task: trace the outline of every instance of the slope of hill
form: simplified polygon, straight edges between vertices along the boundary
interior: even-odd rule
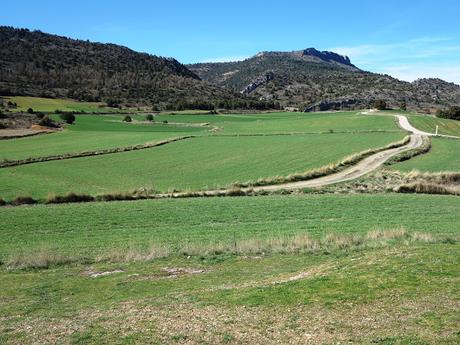
[[[16,29],[9,27],[0,27],[0,95],[22,95],[56,97],[67,97],[90,101],[95,101],[113,98],[124,100],[143,100],[153,104],[164,103],[173,103],[179,101],[203,101],[234,98],[233,93],[200,80],[198,76],[174,59],[154,56],[144,53],[139,53],[122,46],[70,39],[68,38],[25,29]]]
[[[243,61],[223,63],[202,63],[187,65],[190,69],[203,79],[221,86],[227,87],[235,91],[264,99],[278,100],[285,105],[292,105],[314,110],[341,109],[361,107],[368,107],[374,100],[383,99],[387,100],[390,105],[395,107],[405,101],[410,109],[427,110],[449,105],[460,104],[460,86],[437,79],[425,79],[412,83],[401,81],[390,76],[362,71],[351,63],[350,59],[332,52],[321,52],[313,48],[303,50],[291,52],[263,52]]]

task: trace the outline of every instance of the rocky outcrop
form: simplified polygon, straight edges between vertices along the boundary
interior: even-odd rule
[[[333,52],[327,51],[318,51],[317,49],[313,48],[308,48],[302,51],[302,56],[311,56],[316,57],[326,62],[333,62],[354,67],[355,67],[351,62],[348,56],[343,56],[339,54]]]
[[[274,78],[274,74],[271,70],[263,75],[257,78],[244,88],[241,92],[241,94],[249,94],[253,91],[260,86],[265,84],[270,81]]]

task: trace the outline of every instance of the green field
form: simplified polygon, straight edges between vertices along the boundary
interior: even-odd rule
[[[459,232],[460,198],[454,196],[383,193],[375,194],[337,194],[330,193],[239,197],[194,198],[0,207],[0,282],[0,344],[48,343],[91,344],[211,344],[330,343],[417,344],[458,343],[459,257]],[[313,169],[342,160],[346,156],[401,140],[406,134],[397,128],[393,116],[366,116],[349,113],[308,114],[291,113],[211,115],[199,114],[156,115],[155,124],[144,123],[145,115],[133,115],[133,124],[122,123],[122,115],[78,115],[75,124],[56,134],[0,141],[0,159],[19,159],[128,146],[188,135],[195,137],[150,149],[88,157],[45,162],[0,169],[0,196],[8,200],[20,194],[43,199],[49,193],[65,194],[70,191],[91,194],[123,192],[142,187],[158,190],[208,188]],[[460,169],[458,141],[434,138],[431,152],[394,165],[394,169],[431,171]]]
[[[355,112],[339,112],[335,113],[276,113],[245,115],[234,114],[213,116],[207,115],[196,116],[180,115],[160,115],[156,117],[160,121],[166,120],[170,122],[191,122],[208,123],[221,129],[218,133],[229,134],[237,133],[241,134],[268,133],[266,134],[279,133],[321,133],[333,131],[340,132],[386,131],[400,131],[395,122],[394,117],[370,116],[364,116],[360,115]]]
[[[438,133],[446,135],[460,136],[460,121],[438,118],[429,116],[417,115],[410,115],[409,118],[412,125],[417,129],[431,133],[436,133],[436,126],[438,126]]]
[[[460,140],[443,138],[432,138],[432,148],[428,153],[418,156],[406,161],[394,165],[394,168],[403,171],[418,170],[424,172],[432,172],[447,171],[460,172]]]
[[[1,208],[2,236],[0,251],[2,260],[11,255],[40,252],[45,248],[54,255],[65,254],[91,259],[109,250],[121,252],[128,247],[145,247],[152,243],[161,243],[172,248],[186,244],[229,243],[254,238],[273,238],[305,233],[316,239],[329,233],[365,235],[369,230],[405,228],[411,233],[422,231],[426,234],[420,242],[378,242],[366,248],[339,246],[322,252],[296,254],[259,254],[238,256],[213,254],[178,256],[139,262],[83,263],[39,269],[1,271],[0,307],[0,340],[4,343],[30,343],[39,339],[43,343],[174,343],[187,341],[193,343],[273,343],[314,341],[323,342],[325,336],[336,341],[352,340],[363,343],[378,343],[384,338],[387,344],[438,343],[455,343],[458,338],[458,310],[455,303],[460,294],[458,285],[459,245],[455,240],[437,240],[438,236],[456,236],[460,199],[456,197],[384,194],[380,195],[321,195],[183,199]],[[91,274],[108,274],[94,278]]]
[[[3,256],[22,250],[36,249],[44,245],[62,253],[94,256],[111,248],[125,248],[130,245],[147,245],[152,242],[173,246],[189,242],[196,243],[226,241],[237,239],[306,233],[317,237],[329,232],[352,233],[363,233],[375,229],[393,229],[405,226],[408,230],[442,234],[456,234],[460,207],[460,198],[449,196],[427,196],[392,194],[385,195],[327,195],[206,198],[154,200],[127,202],[116,202],[0,208],[0,217],[2,221],[2,240],[0,250]]]
[[[192,127],[183,127],[159,123],[155,124],[133,123],[126,123],[122,122],[123,116],[107,115],[77,115],[77,119],[74,125],[67,126],[64,131],[58,133],[15,139],[0,141],[0,159],[22,159],[30,157],[39,157],[69,153],[113,148],[159,141],[169,138],[193,134],[193,135],[202,133],[207,129]]]
[[[17,108],[14,110],[21,111],[26,111],[31,107],[34,111],[47,112],[53,112],[57,110],[66,111],[74,111],[78,112],[82,111],[87,112],[97,112],[118,111],[118,109],[109,108],[105,107],[105,103],[99,102],[82,102],[71,99],[65,99],[43,98],[38,97],[16,96],[2,96],[6,101],[10,101],[17,104]]]
[[[0,169],[0,178],[2,182],[0,189],[0,196],[7,199],[26,194],[36,197],[46,197],[49,193],[64,194],[70,191],[91,194],[102,193],[121,192],[143,187],[152,188],[159,191],[167,191],[171,189],[194,189],[213,188],[234,183],[305,171],[339,161],[352,154],[371,148],[378,148],[404,138],[404,133],[363,133],[359,135],[339,134],[290,135],[274,136],[246,136],[242,137],[222,136],[199,137],[144,150],[89,157],[39,163]]]
[[[216,344],[235,343],[265,344],[270,343],[323,343],[326,337],[336,343],[341,342],[396,344],[458,344],[458,310],[456,302],[460,293],[458,285],[459,244],[439,244],[423,244],[352,252],[348,254],[250,257],[230,258],[223,261],[190,259],[157,260],[150,263],[82,266],[23,272],[1,272],[2,288],[0,292],[1,307],[0,340],[4,343],[51,343],[91,344],[200,343]],[[178,268],[204,271],[197,274],[167,275],[165,268]],[[122,272],[98,278],[90,278],[91,272],[108,272],[121,269]],[[303,279],[289,281],[289,277],[296,277],[303,274]]]
[[[168,138],[185,135],[258,134],[289,133],[319,133],[333,131],[399,131],[392,118],[374,116],[374,118],[358,116],[352,113],[344,113],[321,115],[315,114],[273,113],[272,114],[242,115],[158,115],[154,124],[145,123],[145,115],[133,115],[134,123],[128,124],[122,122],[124,115],[77,115],[75,125],[67,126],[64,131],[58,133],[4,141],[0,141],[0,159],[20,159],[69,153],[120,147],[162,140]],[[166,120],[171,124],[162,124]]]

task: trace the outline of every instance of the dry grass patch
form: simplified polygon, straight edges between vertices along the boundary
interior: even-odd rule
[[[82,258],[77,258],[69,256],[56,253],[56,251],[50,248],[44,247],[32,253],[25,253],[23,252],[9,256],[5,263],[6,267],[9,269],[26,269],[30,268],[35,269],[47,269],[53,266],[57,266],[70,264],[78,261],[82,261]]]
[[[54,251],[46,248],[33,253],[13,255],[6,260],[6,266],[11,269],[18,268],[45,268],[77,262],[99,262],[122,263],[147,261],[172,257],[190,256],[191,257],[223,255],[248,256],[255,255],[284,254],[308,254],[329,253],[341,251],[351,251],[390,246],[397,244],[409,245],[413,243],[422,243],[458,242],[458,237],[435,237],[427,233],[409,232],[403,228],[392,230],[373,230],[364,235],[329,233],[322,238],[314,238],[304,233],[291,236],[283,236],[263,238],[258,237],[245,239],[231,240],[225,242],[205,243],[189,242],[173,246],[151,243],[147,248],[131,245],[126,248],[111,248],[97,255],[93,259],[60,255]]]

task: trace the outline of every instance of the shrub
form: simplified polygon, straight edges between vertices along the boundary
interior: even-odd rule
[[[48,127],[52,127],[54,126],[52,120],[46,115],[44,115],[41,119],[38,124],[41,126]]]
[[[447,109],[442,110],[438,110],[436,114],[437,117],[450,119],[459,120],[460,120],[460,107],[456,106],[454,106]]]
[[[112,194],[108,194],[98,195],[96,198],[97,201],[119,201],[132,200],[136,200],[136,198],[134,195],[121,193],[114,193]]]
[[[27,111],[27,113],[32,114],[34,113],[34,110],[32,108],[28,108]]]
[[[112,107],[115,108],[119,107],[119,101],[115,99],[111,98],[110,98],[106,100],[106,103],[108,107]]]
[[[14,205],[15,205],[34,204],[38,202],[31,197],[29,196],[18,196],[14,198],[11,203]]]
[[[408,110],[407,109],[407,105],[405,101],[403,101],[399,104],[399,108],[404,111]]]
[[[63,196],[57,196],[53,194],[49,195],[47,198],[46,203],[69,203],[84,202],[88,202],[93,201],[96,199],[90,195],[82,194],[78,194],[71,192],[70,192]]]
[[[127,115],[123,118],[123,122],[132,122],[132,120],[131,116]]]
[[[66,122],[68,124],[73,124],[75,120],[75,115],[71,113],[64,113],[60,115],[60,118]]]
[[[387,109],[387,105],[386,101],[382,100],[377,100],[373,102],[372,107],[379,110],[383,110]]]
[[[154,121],[154,116],[152,114],[148,114],[146,117],[146,120],[152,122]]]
[[[35,113],[35,116],[39,119],[41,119],[46,115],[40,112],[36,112],[38,113]]]
[[[2,206],[6,205],[6,203],[4,199],[2,198],[0,198],[0,206]]]
[[[168,122],[169,121],[165,120],[164,119],[163,124],[168,124]]]

